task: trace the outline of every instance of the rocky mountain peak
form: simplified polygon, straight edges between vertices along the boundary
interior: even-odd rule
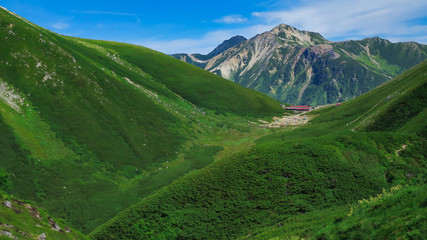
[[[291,30],[291,31],[294,30],[299,31],[299,30],[289,25],[285,24],[279,24],[279,25],[273,28],[270,32],[276,34],[279,32],[285,32]]]
[[[327,43],[328,41],[322,37],[319,33],[304,31],[298,30],[298,29],[286,24],[280,24],[271,30],[269,33],[277,36],[279,41],[283,44],[309,46],[318,44],[323,43]]]

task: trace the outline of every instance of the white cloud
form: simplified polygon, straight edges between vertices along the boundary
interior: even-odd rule
[[[61,20],[62,21],[59,21],[55,23],[54,22],[51,26],[56,29],[58,30],[62,30],[66,29],[71,25],[67,23],[66,23]]]
[[[423,38],[427,35],[427,25],[423,25],[415,26],[410,24],[410,20],[426,17],[427,7],[427,1],[423,0],[409,0],[405,1],[399,0],[357,0],[353,1],[333,0],[319,1],[309,0],[304,2],[305,5],[286,10],[279,11],[255,12],[251,15],[258,18],[263,22],[275,25],[282,23],[288,24],[301,29],[318,32],[327,38],[333,39],[337,38],[382,36],[397,40],[400,38],[405,39],[409,35],[416,35],[418,39]]]
[[[214,22],[219,23],[231,24],[236,23],[243,23],[247,21],[247,19],[240,15],[227,15],[229,16],[225,16],[219,19],[214,20]]]
[[[206,54],[213,50],[217,46],[225,40],[230,38],[236,35],[242,35],[248,38],[265,31],[271,30],[275,26],[269,25],[255,25],[250,27],[227,30],[222,30],[209,32],[200,38],[196,39],[185,38],[179,39],[170,40],[148,39],[143,39],[139,41],[133,41],[132,43],[150,48],[167,54],[180,53],[197,53]]]

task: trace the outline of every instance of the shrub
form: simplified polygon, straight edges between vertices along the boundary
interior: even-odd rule
[[[4,169],[0,168],[0,191],[3,191],[8,192],[12,189],[10,180],[9,179],[9,175]]]

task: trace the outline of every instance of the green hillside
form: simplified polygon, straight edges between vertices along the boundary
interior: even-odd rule
[[[47,239],[56,239],[60,240],[73,239],[89,239],[85,236],[72,228],[61,219],[53,219],[45,210],[36,207],[30,203],[20,200],[9,195],[2,191],[2,173],[3,169],[0,169],[0,239],[8,240],[9,239],[41,239],[43,236]]]
[[[348,205],[321,210],[314,211],[303,215],[297,215],[271,226],[262,229],[258,229],[253,232],[251,236],[246,236],[239,238],[241,240],[246,239],[271,240],[330,239],[423,239],[427,233],[425,226],[427,209],[425,203],[426,187],[421,185],[411,186],[397,185],[389,190],[385,190],[381,193],[366,199],[361,199],[356,203]]]
[[[118,54],[126,61],[136,66],[152,76],[155,79],[165,85],[171,90],[192,103],[201,107],[213,110],[217,113],[224,114],[229,112],[241,115],[258,116],[276,114],[281,111],[279,103],[256,91],[244,88],[236,84],[232,84],[227,80],[196,67],[178,60],[173,57],[143,47],[127,44],[103,41],[89,41]]]
[[[254,139],[269,130],[248,127],[248,119],[267,118],[279,113],[281,108],[278,102],[252,90],[247,89],[160,53],[140,47],[126,44],[85,40],[62,36],[39,27],[2,8],[0,12],[0,133],[0,164],[12,177],[12,193],[22,199],[30,200],[45,208],[57,217],[65,218],[73,227],[84,232],[89,232],[135,202],[193,170],[201,168],[214,161],[216,154],[226,155],[252,144]],[[230,144],[224,139],[241,137],[247,140],[237,144]]]
[[[361,132],[365,131],[378,135],[373,138],[372,146],[384,148],[386,158],[384,176],[391,185],[409,183],[409,186],[399,187],[372,196],[353,204],[319,210],[300,216],[296,215],[266,228],[254,229],[251,235],[245,236],[238,239],[389,239],[424,239],[426,226],[423,212],[426,212],[425,199],[425,188],[427,163],[426,159],[427,153],[427,128],[425,119],[426,115],[427,103],[425,87],[426,86],[427,62],[425,61],[409,71],[376,89],[338,107],[329,107],[310,113],[318,116],[311,123],[312,125],[302,127],[287,134],[281,134],[271,135],[258,141],[263,142],[279,141],[285,137],[289,139],[304,137],[325,135],[333,131],[347,135],[349,130]],[[390,148],[382,142],[378,141],[377,137],[386,135],[384,131],[388,131],[394,136],[387,139],[389,145],[395,136],[400,136],[407,138],[402,145]]]
[[[308,125],[292,130],[284,130],[264,137],[258,140],[258,145],[234,155],[220,160],[199,171],[182,178],[121,213],[90,234],[95,239],[230,239],[242,237],[258,239],[257,232],[274,224],[281,224],[296,218],[306,221],[301,223],[301,231],[294,230],[296,236],[309,237],[328,224],[338,223],[349,204],[355,204],[358,200],[375,195],[398,184],[408,184],[416,188],[425,183],[427,150],[425,119],[420,121],[427,107],[427,100],[423,88],[427,83],[427,60],[380,87],[338,107],[330,107],[309,113],[317,116]],[[402,104],[414,106],[406,118],[393,119],[393,127],[373,131],[372,126],[382,126],[386,115],[395,111]],[[357,229],[351,228],[352,224],[356,225],[360,217],[349,218],[345,226],[355,232],[361,232],[364,228]],[[398,231],[405,231],[402,220],[396,220]],[[410,224],[414,231],[421,231],[425,224],[418,225]],[[413,204],[421,204],[419,209],[426,209],[418,197]],[[326,222],[316,222],[315,217],[326,218]],[[396,206],[395,215],[405,207]],[[312,228],[305,223],[315,222]],[[397,197],[395,204],[402,204]],[[371,235],[386,238],[386,235]],[[379,211],[371,214],[383,214]],[[280,234],[273,236],[280,238]],[[379,220],[386,221],[384,217]]]
[[[341,220],[324,228],[317,233],[315,238],[320,239],[424,239],[427,234],[426,224],[427,218],[427,208],[425,202],[425,197],[427,193],[427,189],[425,185],[405,187],[399,190],[399,185],[390,192],[385,191],[381,194],[379,194],[373,198],[360,200],[358,204],[351,208],[347,216]]]

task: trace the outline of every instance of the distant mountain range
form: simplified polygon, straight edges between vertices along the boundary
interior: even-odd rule
[[[227,50],[214,56],[211,52],[207,55],[193,54],[177,54],[173,56],[252,89],[257,90],[285,103],[298,104],[320,105],[350,100],[374,88],[424,60],[427,56],[427,45],[411,42],[395,43],[376,37],[355,41],[332,42],[327,40],[318,33],[306,31],[301,31],[289,25],[282,24],[270,30],[245,41],[241,37],[237,41],[233,41],[236,37],[226,41],[217,48],[229,46]],[[227,41],[231,43],[224,46]]]

